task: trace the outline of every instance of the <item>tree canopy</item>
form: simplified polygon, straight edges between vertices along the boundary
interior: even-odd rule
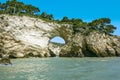
[[[102,18],[91,21],[93,22],[86,23],[88,22],[83,22],[82,19],[76,18],[69,19],[69,18],[65,16],[65,17],[62,18],[61,22],[70,24],[74,27],[73,28],[74,33],[82,32],[83,34],[85,32],[86,34],[89,30],[89,32],[94,31],[95,31],[95,30],[103,33],[110,34],[114,32],[115,29],[116,31],[116,27],[115,26],[111,24],[111,20],[108,18]]]
[[[74,18],[70,19],[66,16],[65,16],[60,20],[54,20],[54,16],[51,14],[47,14],[46,12],[42,12],[40,15],[40,9],[34,6],[29,4],[30,5],[25,4],[22,2],[20,2],[16,0],[8,0],[4,3],[0,3],[0,14],[4,14],[15,15],[27,15],[32,16],[43,19],[49,21],[55,21],[62,24],[68,24],[72,25],[73,31],[75,33],[79,33],[79,32],[83,33],[87,33],[95,30],[101,32],[108,34],[109,34],[113,33],[116,28],[115,26],[111,24],[111,20],[108,18],[102,18],[94,20],[93,21],[88,23],[89,22],[83,22],[83,20],[79,18]]]
[[[42,12],[40,16],[42,18],[50,20],[54,20],[54,18],[52,14],[47,14],[46,12]]]
[[[5,1],[7,2],[2,4],[1,2],[0,5],[0,13],[3,14],[1,13],[6,14],[21,14],[34,15],[38,13],[39,11],[40,13],[40,9],[34,6],[30,5],[26,5],[22,2],[18,2],[17,0],[7,0],[9,1]]]

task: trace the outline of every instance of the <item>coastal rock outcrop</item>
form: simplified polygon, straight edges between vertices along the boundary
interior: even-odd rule
[[[55,56],[66,57],[103,57],[120,56],[120,37],[106,34],[95,31],[93,31],[86,35],[82,35],[84,34],[80,33],[81,32],[74,34],[72,30],[71,25],[65,24],[58,24],[54,22],[47,22],[37,18],[33,18],[25,16],[16,16],[4,15],[0,15],[0,56],[3,54],[9,54],[10,57],[15,58],[34,57],[51,57]],[[50,39],[51,39],[56,36],[59,36],[63,38],[64,39],[66,44],[65,45],[60,47],[58,46],[56,46],[50,43]]]
[[[102,57],[113,56],[120,56],[120,41],[117,37],[104,34],[105,33],[92,32],[94,33],[88,34],[90,35],[86,37],[86,44],[89,50],[96,54],[98,57]]]
[[[98,31],[94,31],[92,32],[86,36],[82,35],[80,34],[82,33],[79,33],[73,37],[71,42],[70,42],[61,49],[60,55],[61,57],[65,56],[80,57],[109,57],[116,56],[120,56],[120,39],[115,36],[109,35],[104,33],[96,32]]]
[[[48,23],[40,19],[33,18],[24,16],[14,16],[4,15],[0,15],[0,50],[1,54],[6,53],[4,54],[8,54],[11,56],[9,57],[19,58],[32,56],[39,57],[50,57],[51,55],[48,48],[49,42],[52,37],[56,35],[59,35],[59,31],[56,30],[57,27],[59,27],[59,25],[53,23],[49,23],[48,21]]]

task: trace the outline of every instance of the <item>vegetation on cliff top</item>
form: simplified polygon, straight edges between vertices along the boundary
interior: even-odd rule
[[[62,24],[68,24],[72,25],[73,30],[74,34],[77,33],[81,32],[82,33],[87,34],[92,31],[98,31],[104,33],[109,34],[113,33],[116,28],[115,26],[111,24],[111,20],[108,18],[102,18],[94,20],[91,22],[83,22],[82,19],[76,18],[69,19],[67,16],[64,17],[60,20],[54,20],[54,16],[52,14],[48,14],[45,12],[40,13],[40,9],[32,5],[27,5],[22,2],[20,2],[16,0],[7,0],[6,3],[0,3],[0,14],[4,14],[15,15],[23,16],[22,15],[35,17],[37,18],[44,19],[44,20],[56,22]]]

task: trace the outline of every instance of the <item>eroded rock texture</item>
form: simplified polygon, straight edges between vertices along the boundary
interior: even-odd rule
[[[104,33],[102,33],[95,31],[92,32],[87,35],[83,35],[82,33],[73,34],[73,32],[70,26],[70,25],[63,24],[59,24],[52,22],[47,22],[40,19],[23,16],[22,17],[18,16],[0,15],[0,56],[2,56],[2,54],[9,54],[9,56],[14,58],[33,57],[46,57],[57,56],[55,55],[62,57],[101,57],[116,56],[120,56],[120,37],[108,35]],[[59,46],[57,47],[53,45],[51,45],[50,40],[51,39],[56,36],[59,36],[63,38],[64,39],[66,43],[64,46],[60,47]]]
[[[64,56],[77,57],[109,57],[116,56],[120,56],[120,40],[119,38],[115,36],[107,35],[107,34],[94,31],[95,32],[91,32],[89,35],[85,36],[80,34],[82,33],[79,33],[73,36],[74,37],[70,40],[72,41],[68,43],[61,49],[60,56]]]
[[[23,16],[23,17],[14,16],[2,15],[0,17],[0,39],[1,43],[0,44],[1,54],[5,53],[6,54],[10,54],[11,57],[21,57],[34,56],[43,57],[47,57],[51,56],[51,55],[48,48],[49,42],[52,37],[56,35],[59,35],[59,33],[56,29],[55,27],[59,27],[59,25],[52,23],[46,23],[46,22],[39,19],[32,18]]]

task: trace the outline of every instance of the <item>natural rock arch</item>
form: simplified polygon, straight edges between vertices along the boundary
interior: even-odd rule
[[[51,22],[47,22],[40,19],[34,18],[23,16],[16,16],[4,15],[0,15],[0,30],[4,31],[2,32],[0,32],[0,37],[3,37],[1,41],[3,41],[0,43],[4,43],[3,47],[5,48],[11,56],[18,57],[23,57],[31,55],[31,54],[35,56],[44,57],[50,57],[51,55],[48,46],[50,42],[50,41],[53,37],[58,36],[62,37],[65,41],[66,43],[70,40],[72,33],[71,29],[70,29],[69,25],[66,26]]]
[[[23,16],[16,16],[4,15],[0,15],[0,43],[1,49],[3,48],[9,54],[14,57],[25,57],[26,55],[33,54],[33,56],[42,57],[49,57],[57,55],[52,53],[50,49],[50,40],[56,36],[58,36],[62,37],[65,41],[66,44],[61,48],[63,49],[58,48],[58,50],[60,53],[61,57],[74,57],[79,57],[90,56],[87,54],[86,56],[85,51],[87,50],[92,53],[96,54],[99,57],[116,56],[120,56],[120,39],[114,36],[107,35],[103,33],[96,32],[96,31],[89,33],[89,35],[86,35],[86,36],[80,33],[74,34],[70,25],[63,24],[59,24],[52,22],[47,22],[40,19]]]

